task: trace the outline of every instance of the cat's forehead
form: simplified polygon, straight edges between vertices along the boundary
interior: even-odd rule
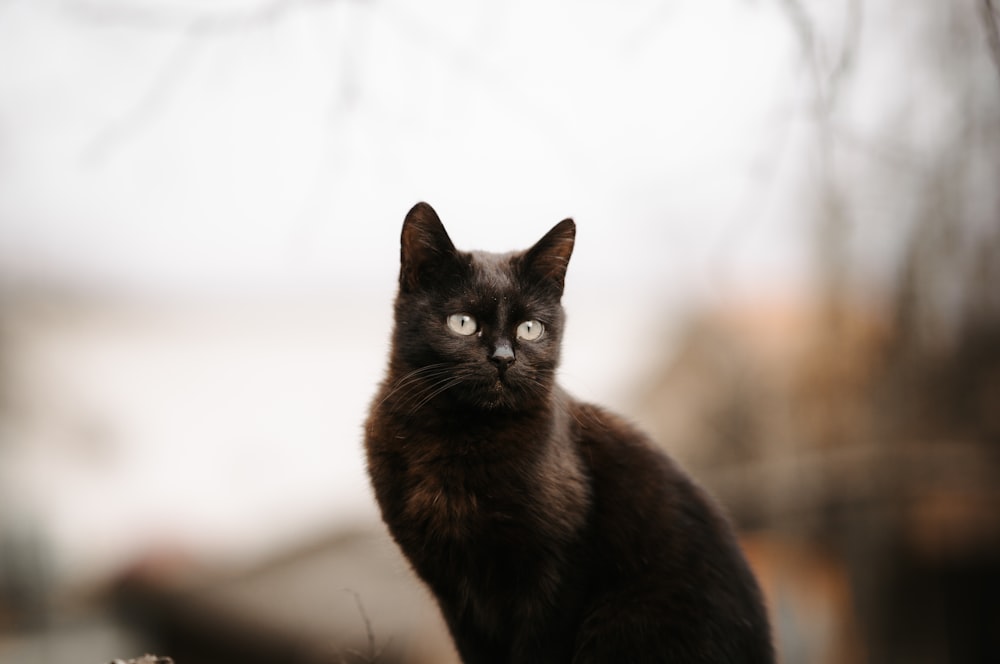
[[[508,295],[516,291],[518,287],[512,259],[517,255],[513,252],[504,254],[481,251],[469,252],[471,270],[470,277],[472,289],[480,293],[486,293],[498,296]]]

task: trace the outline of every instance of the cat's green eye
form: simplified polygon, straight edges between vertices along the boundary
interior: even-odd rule
[[[521,323],[518,327],[516,332],[518,340],[533,341],[538,339],[542,334],[544,330],[544,327],[542,323],[536,320],[530,320]]]
[[[478,326],[476,321],[471,315],[465,314],[453,314],[448,317],[447,322],[450,329],[456,333],[464,336],[468,336],[477,332]]]

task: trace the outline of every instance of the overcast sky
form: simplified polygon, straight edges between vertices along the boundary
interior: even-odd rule
[[[527,246],[561,218],[574,215],[580,227],[574,278],[651,288],[700,289],[753,275],[782,282],[802,270],[809,225],[793,213],[800,201],[789,195],[805,177],[794,149],[799,130],[809,119],[794,35],[776,3],[731,1],[565,2],[374,2],[324,1],[185,3],[79,1],[6,3],[0,6],[0,257],[7,279],[185,292],[383,286],[394,278],[399,226],[407,209],[419,199],[435,205],[459,246],[503,250]]]

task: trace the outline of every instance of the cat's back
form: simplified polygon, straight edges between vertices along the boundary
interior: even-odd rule
[[[634,554],[623,558],[633,562],[637,568],[627,573],[641,571],[652,563],[668,564],[686,555],[688,550],[704,547],[701,553],[706,553],[713,540],[726,539],[729,529],[728,522],[711,500],[673,460],[641,431],[619,415],[593,404],[570,401],[572,437],[591,483],[592,516],[591,525],[602,534],[607,546],[628,550]],[[622,551],[608,551],[610,556]]]
[[[759,590],[726,517],[702,489],[644,434],[620,416],[594,405],[569,400],[573,438],[591,483],[591,518],[586,536],[588,557],[585,563],[594,592],[577,643],[580,652],[592,653],[597,662],[602,653],[619,658],[633,643],[651,647],[651,642],[662,638],[660,653],[671,652],[682,661],[731,662],[773,662],[767,617]],[[627,657],[618,661],[645,661],[638,652],[634,660]]]

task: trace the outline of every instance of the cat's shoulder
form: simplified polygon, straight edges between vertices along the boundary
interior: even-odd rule
[[[589,437],[615,437],[623,439],[641,439],[648,440],[646,436],[638,426],[620,414],[606,407],[591,402],[583,401],[562,392],[561,399],[564,409],[569,416],[573,428],[580,436]]]
[[[664,449],[637,424],[615,411],[604,406],[568,397],[564,403],[571,429],[571,436],[578,450],[591,466],[605,466],[612,465],[619,468],[628,468],[658,475],[684,476],[685,474]]]
[[[579,444],[586,446],[592,445],[622,447],[655,447],[654,443],[643,431],[640,427],[624,416],[605,406],[569,397],[562,403],[573,435]]]

